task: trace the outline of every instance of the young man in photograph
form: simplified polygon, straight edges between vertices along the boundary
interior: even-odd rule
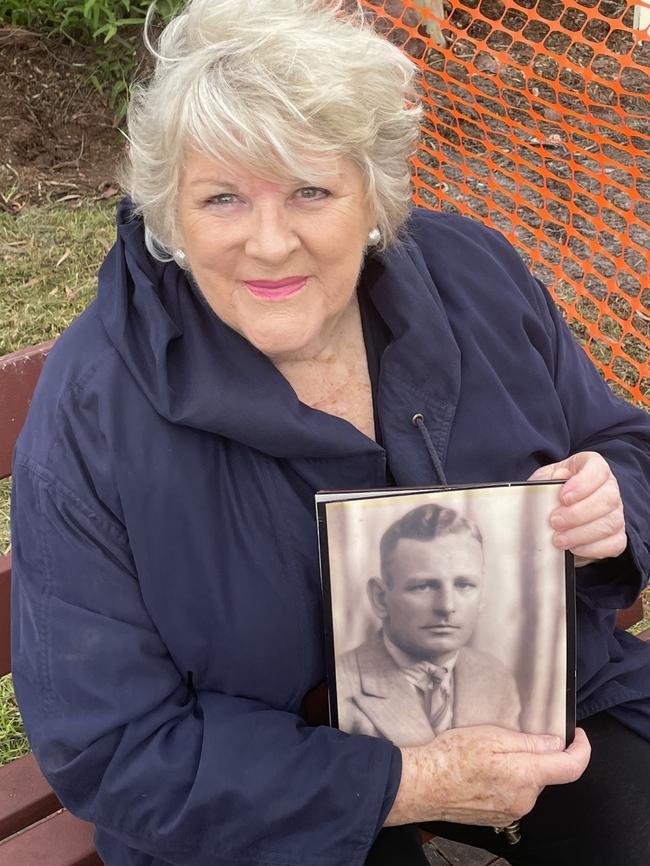
[[[477,526],[451,509],[435,505],[423,505],[408,512],[387,529],[380,542],[381,577],[371,577],[367,588],[372,608],[382,626],[360,646],[337,659],[337,681],[339,724],[348,732],[382,736],[401,746],[423,745],[448,728],[480,724],[493,724],[518,730],[520,699],[512,674],[496,658],[468,646],[480,614],[483,582],[483,559],[482,538]]]

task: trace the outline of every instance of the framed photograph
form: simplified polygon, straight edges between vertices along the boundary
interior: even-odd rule
[[[316,497],[325,617],[330,723],[344,731],[384,737],[399,746],[423,745],[448,728],[493,724],[524,732],[557,734],[570,744],[575,733],[575,582],[573,557],[553,546],[549,515],[558,503],[560,481],[439,488],[320,492]]]

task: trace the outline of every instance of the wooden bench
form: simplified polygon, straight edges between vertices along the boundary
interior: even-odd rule
[[[93,826],[69,814],[61,805],[38,768],[32,755],[28,754],[0,768],[0,866],[102,866],[93,846]],[[51,343],[44,343],[0,358],[0,479],[11,475],[11,456],[16,439],[25,419],[33,391]],[[10,643],[10,556],[0,556],[0,677],[11,671]],[[619,624],[626,628],[640,621],[644,615],[640,598],[632,607],[619,613]],[[650,628],[642,636],[650,641]]]
[[[0,866],[102,866],[93,845],[93,826],[73,816],[64,809],[41,773],[32,755],[28,754],[0,768]],[[17,436],[24,422],[32,393],[51,343],[45,343],[0,358],[0,479],[11,475],[11,456]],[[0,556],[0,677],[11,671],[10,643],[10,556]]]

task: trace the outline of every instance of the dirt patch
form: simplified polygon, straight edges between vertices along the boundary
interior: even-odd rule
[[[64,200],[73,205],[85,197],[107,195],[115,185],[118,164],[123,153],[123,139],[115,128],[111,111],[89,81],[93,52],[81,46],[53,40],[32,32],[10,27],[0,27],[0,52],[3,58],[0,70],[0,209],[14,213],[19,212],[25,204]]]

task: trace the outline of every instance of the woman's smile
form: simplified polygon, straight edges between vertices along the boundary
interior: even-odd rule
[[[262,299],[275,301],[284,299],[299,292],[306,284],[308,277],[304,276],[293,276],[275,281],[265,280],[244,281],[244,284],[255,297]]]
[[[192,274],[210,306],[221,319],[274,361],[313,357],[331,349],[351,307],[368,240],[375,218],[366,196],[364,176],[353,160],[341,159],[328,169],[328,188],[314,186],[314,179],[264,179],[235,162],[224,163],[203,152],[188,150],[179,195],[180,240],[186,252]]]

